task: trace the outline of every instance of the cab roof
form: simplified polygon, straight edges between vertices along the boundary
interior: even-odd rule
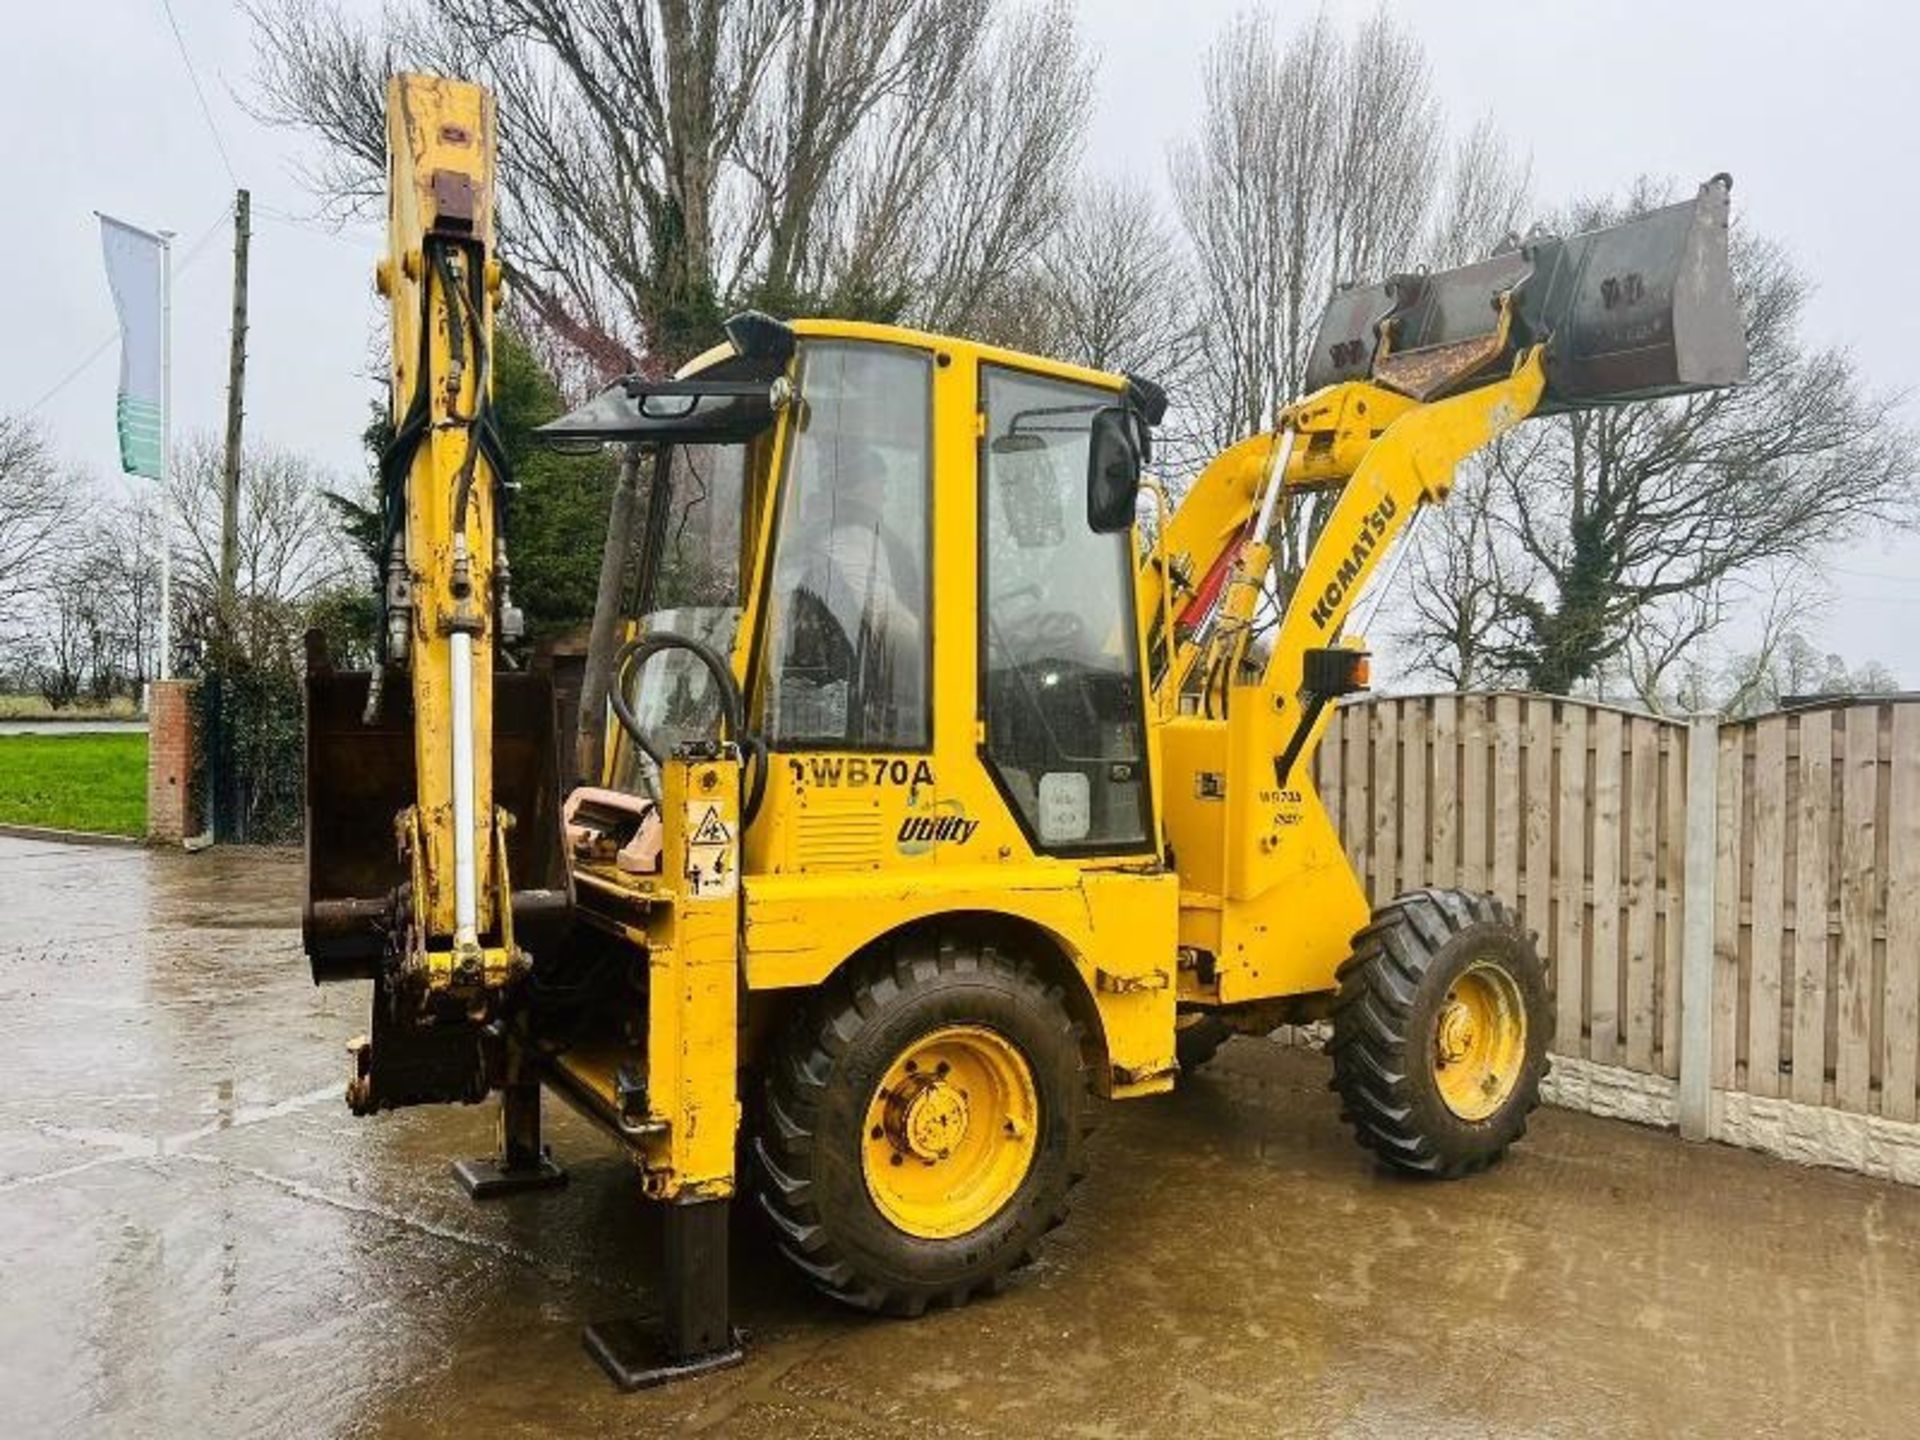
[[[1124,376],[1033,353],[1016,350],[959,337],[881,323],[811,316],[786,322],[797,337],[850,340],[901,346],[972,358],[977,363],[999,364],[1118,392],[1125,391],[1128,382]],[[736,354],[730,343],[723,341],[689,361],[676,375],[689,378]]]

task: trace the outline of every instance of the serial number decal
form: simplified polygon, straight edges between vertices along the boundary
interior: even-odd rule
[[[930,761],[924,758],[820,755],[788,758],[790,773],[794,782],[825,788],[855,788],[875,786],[933,786],[934,776]]]
[[[1300,790],[1291,788],[1262,788],[1258,793],[1260,804],[1278,807],[1272,813],[1270,823],[1276,830],[1301,824],[1304,819],[1299,807],[1303,804],[1303,795]]]

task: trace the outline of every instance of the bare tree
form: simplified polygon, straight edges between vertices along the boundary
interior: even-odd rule
[[[1420,600],[1419,646],[1428,665],[1446,675],[1470,670],[1481,683],[1516,682],[1557,694],[1621,671],[1654,680],[1718,628],[1745,588],[1771,569],[1806,562],[1873,525],[1910,525],[1920,518],[1912,437],[1897,422],[1898,398],[1872,390],[1843,350],[1807,348],[1800,331],[1808,284],[1777,245],[1749,235],[1735,235],[1734,266],[1751,356],[1751,379],[1742,386],[1683,399],[1561,416],[1511,431],[1463,471],[1460,503],[1479,504],[1492,521],[1467,537],[1475,547],[1427,574],[1440,583]],[[1666,198],[1663,188],[1642,182],[1623,204],[1579,207],[1563,228],[1582,229],[1642,210]],[[1427,536],[1428,551],[1461,537]]]
[[[161,505],[157,490],[143,485],[114,504],[103,507],[94,543],[92,566],[102,592],[117,674],[114,684],[124,693],[138,695],[150,675],[158,647],[160,604],[159,556],[162,532]]]
[[[1784,613],[1782,623],[1769,624],[1757,647],[1712,658],[1690,658],[1669,688],[1646,697],[1643,702],[1660,713],[1710,711],[1733,717],[1745,717],[1770,711],[1791,700],[1811,697],[1884,695],[1898,692],[1898,680],[1883,663],[1870,659],[1852,666],[1839,654],[1814,645],[1791,616]]]
[[[1764,673],[1764,682],[1748,691],[1748,714],[1764,708],[1775,708],[1793,698],[1814,695],[1884,695],[1897,693],[1900,684],[1890,669],[1880,661],[1870,659],[1851,666],[1837,653],[1819,650],[1797,632],[1791,632],[1779,648]]]
[[[158,621],[158,504],[146,487],[126,493],[90,484],[81,476],[65,480],[75,519],[47,550],[30,611],[31,625],[16,648],[22,675],[56,708],[85,697],[97,702],[137,694],[149,673]]]
[[[1596,675],[1594,688],[1605,699],[1610,687],[1623,682],[1628,697],[1655,713],[1681,713],[1709,709],[1735,714],[1751,713],[1786,651],[1804,643],[1800,630],[1823,605],[1826,597],[1818,576],[1806,565],[1791,559],[1685,597],[1645,615],[1631,631],[1618,659]],[[1719,636],[1737,615],[1749,648],[1732,654],[1718,643]]]
[[[0,631],[8,630],[50,582],[53,562],[78,514],[74,479],[63,471],[43,431],[24,417],[0,416]]]
[[[1077,177],[1079,148],[1091,100],[1091,65],[1081,56],[1071,9],[1057,0],[1043,8],[1011,14],[964,80],[951,126],[933,140],[939,165],[930,191],[897,190],[889,199],[892,209],[909,217],[907,254],[919,264],[902,317],[945,331],[965,331],[1005,279],[1025,271],[1066,212]]]
[[[1199,378],[1205,438],[1216,449],[1262,424],[1294,371],[1306,294],[1327,274],[1312,218],[1320,211],[1326,183],[1316,159],[1329,147],[1333,131],[1326,85],[1308,83],[1316,71],[1330,73],[1339,42],[1323,14],[1280,52],[1269,17],[1259,14],[1238,18],[1208,53],[1204,69],[1205,104],[1198,138],[1174,149],[1172,184],[1194,259],[1205,348]]]
[[[1189,302],[1187,265],[1179,241],[1150,190],[1134,180],[1098,179],[1082,185],[1062,223],[1047,236],[1039,257],[1040,316],[1031,346],[1112,373],[1138,372],[1166,383],[1189,361],[1198,337]]]
[[[340,531],[336,509],[327,500],[329,477],[306,459],[277,447],[250,447],[243,456],[240,495],[237,641],[244,657],[256,665],[297,669],[301,634],[310,608],[338,587],[361,583],[356,565],[361,563]],[[211,435],[192,435],[176,450],[174,496],[177,518],[174,577],[176,610],[184,643],[205,646],[213,633],[220,546],[222,465],[221,448]]]
[[[1423,56],[1414,40],[1382,13],[1348,37],[1322,12],[1281,44],[1268,14],[1255,12],[1235,20],[1207,54],[1204,76],[1205,103],[1198,137],[1173,152],[1173,186],[1193,253],[1205,347],[1199,380],[1208,441],[1221,447],[1268,422],[1274,406],[1298,395],[1322,306],[1336,284],[1412,263],[1437,193],[1439,115]]]
[[[91,593],[83,577],[71,571],[57,576],[48,589],[35,633],[33,670],[41,697],[56,711],[77,702],[86,684],[91,623]]]
[[[391,71],[411,67],[475,76],[493,86],[501,114],[503,250],[521,297],[543,326],[606,371],[635,361],[669,365],[711,340],[725,306],[756,302],[789,311],[826,303],[962,326],[1026,257],[1068,191],[1087,104],[1087,67],[1065,3],[1010,14],[975,0],[743,0],[690,5],[656,0],[458,0],[400,9],[369,30],[319,0],[253,8],[261,51],[260,112],[316,133],[328,149],[313,181],[335,204],[367,205],[383,185],[383,84]]]
[[[1517,153],[1489,117],[1483,117],[1455,142],[1448,164],[1446,184],[1434,204],[1428,234],[1423,246],[1423,259],[1434,268],[1449,268],[1487,257],[1504,238],[1519,231],[1531,205],[1531,158]]]
[[[1281,41],[1268,14],[1256,11],[1233,22],[1208,52],[1204,75],[1205,104],[1197,136],[1174,151],[1172,179],[1180,217],[1191,248],[1199,344],[1178,426],[1192,431],[1182,452],[1199,459],[1272,422],[1277,408],[1300,396],[1324,303],[1338,286],[1408,268],[1483,235],[1481,249],[1490,249],[1509,227],[1527,176],[1486,121],[1467,134],[1446,164],[1445,119],[1432,93],[1428,67],[1416,40],[1382,12],[1349,32],[1322,12]],[[1275,607],[1283,605],[1331,506],[1325,494],[1294,493],[1275,510]]]
[[[1436,675],[1457,690],[1470,689],[1490,678],[1486,643],[1504,598],[1499,549],[1492,541],[1495,521],[1486,487],[1457,487],[1446,504],[1415,518],[1420,528],[1399,542],[1410,548],[1409,584],[1405,595],[1409,613],[1401,625],[1399,638],[1411,648],[1411,667]]]

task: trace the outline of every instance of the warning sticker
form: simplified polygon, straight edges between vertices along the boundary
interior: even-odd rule
[[[686,808],[686,855],[685,874],[690,895],[695,898],[723,898],[735,894],[738,884],[734,837],[718,806],[708,801],[691,801]]]
[[[709,804],[704,807],[704,812],[694,824],[690,839],[691,845],[728,845],[733,837],[722,819],[717,806]],[[702,809],[698,804],[690,807],[690,811]]]

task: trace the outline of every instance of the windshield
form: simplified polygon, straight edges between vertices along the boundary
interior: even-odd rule
[[[763,454],[764,440],[748,445],[675,445],[651,461],[650,483],[645,484],[634,577],[635,601],[626,611],[637,617],[637,634],[673,633],[702,642],[730,659],[742,608],[742,525],[748,469]],[[712,678],[698,659],[684,650],[663,651],[623,676],[626,697],[641,727],[664,753],[687,740],[715,738],[719,733],[719,703]],[[650,761],[621,733],[613,781],[620,788],[657,797],[657,780]]]

